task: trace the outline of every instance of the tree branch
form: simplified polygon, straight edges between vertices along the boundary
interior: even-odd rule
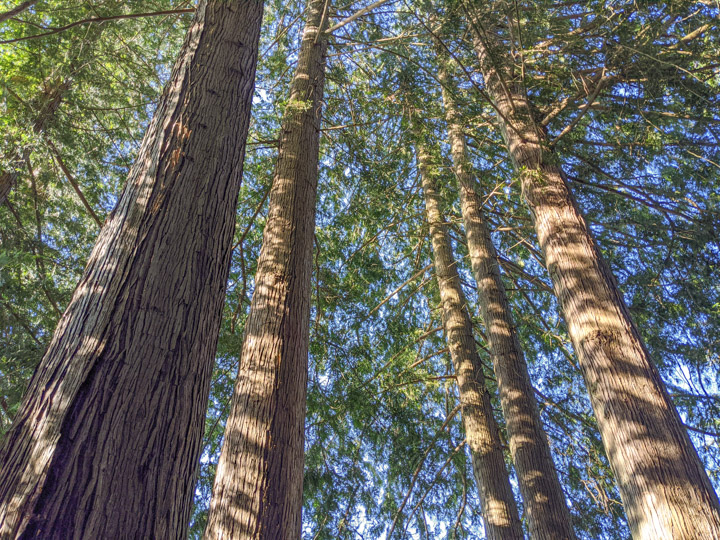
[[[193,13],[196,8],[182,8],[184,9],[167,10],[154,12],[118,15],[103,17],[93,17],[74,22],[64,26],[50,29],[50,31],[30,36],[0,41],[0,44],[8,44],[35,39],[51,35],[57,34],[75,27],[87,24],[99,23],[116,20],[143,18],[174,14]]]
[[[33,6],[39,0],[28,0],[9,10],[0,14],[0,23],[1,23],[15,16]]]
[[[60,168],[70,183],[88,212],[100,229],[102,227],[102,223],[82,192],[76,180],[62,159],[58,151],[53,142],[46,138],[46,140]]]

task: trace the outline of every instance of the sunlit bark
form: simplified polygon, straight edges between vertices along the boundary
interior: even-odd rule
[[[554,466],[547,438],[542,425],[526,363],[501,276],[496,252],[480,199],[475,190],[476,181],[471,171],[458,108],[451,91],[452,81],[445,66],[441,64],[438,77],[442,84],[449,140],[453,162],[453,169],[459,185],[461,209],[472,267],[478,290],[478,298],[492,359],[508,434],[508,440],[524,503],[529,533],[532,539],[571,539],[575,537],[565,497]]]
[[[319,132],[324,83],[326,39],[322,32],[329,18],[324,14],[325,0],[311,0],[306,11],[306,24],[280,136],[279,154],[269,202],[269,212],[255,279],[255,289],[246,325],[239,369],[214,486],[205,539],[263,539],[294,540],[301,537],[301,523],[308,343],[309,335],[310,295],[319,153]]]
[[[717,497],[628,310],[621,293],[568,187],[556,155],[549,148],[549,139],[534,117],[532,106],[513,70],[512,59],[498,37],[497,29],[489,23],[489,15],[475,6],[468,11],[474,34],[473,41],[487,90],[496,108],[497,118],[515,167],[520,173],[524,197],[532,213],[538,238],[586,383],[608,457],[615,474],[633,537],[646,540],[720,538],[720,508]]]
[[[480,499],[486,537],[495,540],[524,538],[522,528],[504,460],[504,455],[497,425],[494,418],[491,403],[475,341],[472,326],[445,223],[441,211],[440,198],[435,186],[430,159],[422,144],[418,142],[418,158],[433,251],[435,271],[441,299],[443,324],[447,341],[455,371],[462,409],[462,418]]]

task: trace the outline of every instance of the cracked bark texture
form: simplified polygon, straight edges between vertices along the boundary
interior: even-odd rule
[[[472,325],[445,222],[441,210],[441,203],[432,172],[431,158],[421,143],[417,143],[417,152],[434,259],[434,266],[441,300],[443,324],[459,391],[463,422],[467,443],[470,449],[472,466],[479,494],[486,537],[491,540],[524,539],[522,526],[506,468],[503,449],[493,411],[473,333]]]
[[[453,83],[440,54],[438,75],[442,88],[449,143],[453,162],[453,170],[459,185],[461,209],[472,268],[477,285],[479,303],[495,373],[513,461],[523,499],[530,538],[541,540],[562,539],[574,539],[575,535],[565,497],[553,462],[549,444],[541,421],[525,358],[502,280],[497,256],[480,198],[475,189],[476,180],[473,175],[468,156],[459,110],[451,91]]]
[[[322,32],[329,18],[324,12],[326,0],[310,0],[306,10],[306,22],[290,96],[284,115],[280,138],[279,153],[269,201],[269,212],[255,279],[256,285],[246,325],[239,369],[216,476],[205,535],[205,539],[262,539],[295,540],[301,536],[301,524],[310,303],[310,295],[319,155],[319,133],[324,83],[327,39]]]
[[[492,16],[476,7],[467,7],[473,30],[473,42],[488,93],[496,108],[497,118],[515,168],[520,172],[523,195],[531,211],[540,246],[586,383],[608,457],[615,474],[633,538],[651,540],[720,538],[720,506],[715,492],[627,308],[621,293],[570,191],[556,156],[550,149],[547,135],[535,121],[532,106],[514,72],[512,59],[499,38],[497,28],[488,23]]]
[[[263,1],[202,0],[118,204],[101,231],[82,278],[25,395],[23,404],[0,452],[0,538],[183,538],[187,531],[210,382],[229,267],[236,206],[250,114]]]

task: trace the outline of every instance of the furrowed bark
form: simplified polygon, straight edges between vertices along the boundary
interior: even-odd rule
[[[531,211],[541,249],[584,376],[609,460],[617,479],[633,538],[650,540],[720,538],[720,506],[715,492],[627,308],[621,293],[570,191],[557,158],[549,148],[547,135],[534,118],[532,106],[514,73],[510,55],[502,46],[495,27],[488,25],[488,15],[470,6],[468,14],[474,31],[473,41],[487,90],[496,108],[498,121],[514,164],[520,173],[524,197]]]
[[[547,438],[543,428],[527,366],[501,276],[497,255],[480,199],[475,190],[476,181],[471,171],[459,110],[450,90],[452,81],[440,55],[439,81],[443,84],[443,97],[454,172],[459,185],[461,208],[473,273],[477,284],[479,302],[495,373],[508,435],[508,440],[523,499],[530,538],[543,540],[575,538],[565,496],[557,475]]]
[[[81,281],[32,380],[14,424],[0,452],[0,538],[183,538],[186,534],[230,258],[236,206],[248,129],[263,3],[258,0],[202,0],[118,204],[101,231]]]
[[[457,381],[462,409],[462,419],[471,456],[472,465],[480,499],[486,537],[492,540],[523,539],[523,532],[504,459],[504,455],[497,425],[494,418],[490,398],[473,334],[473,330],[446,226],[441,211],[440,197],[437,191],[431,169],[430,158],[422,144],[418,143],[418,159],[433,250],[435,271],[441,298],[443,323]]]
[[[205,539],[263,539],[294,540],[301,537],[301,520],[304,453],[304,434],[312,261],[319,154],[319,132],[324,83],[326,38],[323,32],[329,18],[322,15],[326,0],[312,0],[308,3],[306,23],[289,101],[284,116],[275,175],[269,201],[269,213],[255,279],[256,285],[247,322],[239,369],[214,486]]]

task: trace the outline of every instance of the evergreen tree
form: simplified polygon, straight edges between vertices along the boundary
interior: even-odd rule
[[[269,198],[269,212],[255,278],[255,291],[245,327],[245,335],[236,384],[214,485],[205,538],[290,539],[299,537],[301,529],[303,460],[311,279],[319,153],[319,134],[327,41],[323,34],[327,24],[326,0],[313,0],[308,3],[304,30],[297,65],[284,115],[274,180]]]
[[[31,382],[2,450],[0,529],[3,537],[183,537],[190,512],[196,465],[228,267],[236,201],[249,119],[263,2],[233,3],[210,1],[201,3],[120,201],[101,232],[82,279]]]
[[[470,449],[473,470],[480,498],[486,536],[491,539],[524,538],[522,528],[504,460],[503,450],[474,337],[466,300],[464,295],[441,209],[440,197],[435,186],[432,159],[422,140],[422,131],[416,134],[417,152],[426,212],[432,242],[434,267],[442,304],[442,320],[459,390],[463,424],[467,443]]]
[[[467,10],[474,34],[473,45],[477,53],[486,88],[496,110],[498,121],[515,167],[519,170],[525,198],[532,214],[540,246],[586,381],[608,456],[615,472],[631,529],[638,538],[694,538],[720,536],[720,503],[655,366],[632,319],[615,280],[607,266],[567,184],[563,171],[550,150],[546,133],[536,123],[534,109],[516,75],[512,60],[498,37],[496,23],[478,8]]]
[[[486,525],[461,415],[461,396],[446,336],[408,102],[432,156],[432,175],[442,206],[442,222],[457,275],[524,533],[538,537],[538,516],[515,444],[517,428],[502,397],[508,381],[496,367],[498,358],[472,259],[480,252],[497,253],[493,287],[504,294],[528,374],[516,381],[528,419],[535,400],[534,447],[546,439],[549,452],[531,452],[530,467],[549,480],[554,466],[561,490],[545,482],[531,486],[556,495],[555,512],[567,504],[577,539],[629,539],[632,506],[623,504],[573,342],[546,268],[532,214],[522,198],[525,170],[514,167],[473,43],[477,27],[465,11],[478,3],[362,1],[324,6],[329,32],[321,116],[312,120],[320,131],[314,239],[310,252],[309,325],[302,515],[300,536],[321,540],[369,538],[478,538]],[[719,102],[717,60],[720,50],[717,6],[707,2],[519,1],[484,4],[481,28],[500,39],[492,66],[512,65],[508,91],[527,98],[547,164],[560,170],[631,317],[714,489],[720,486],[720,408],[717,365],[720,323]],[[185,0],[110,0],[83,2],[0,0],[0,172],[12,173],[14,184],[0,208],[0,442],[7,439],[24,393],[83,274],[102,222],[109,222],[153,117],[168,108],[159,101],[196,9]],[[217,277],[216,291],[227,290],[215,313],[202,308],[186,320],[207,322],[192,343],[211,339],[213,319],[220,326],[212,374],[209,351],[203,359],[210,390],[202,441],[193,438],[200,460],[174,461],[147,453],[146,479],[173,471],[177,485],[197,475],[188,537],[200,538],[206,529],[212,492],[230,411],[253,298],[260,294],[256,277],[265,228],[278,229],[268,218],[271,187],[307,12],[306,0],[265,2],[256,81],[237,210],[224,206],[222,227],[195,196],[187,196],[185,238],[204,233],[201,253],[209,253],[235,220],[227,278]],[[147,243],[137,248],[164,269],[163,312],[126,307],[122,316],[163,317],[185,329],[172,277],[180,266]],[[141,376],[137,388],[181,403],[172,410],[182,416],[191,401],[198,419],[206,406],[200,385],[191,397],[153,393],[163,381]],[[453,151],[452,130],[461,133],[470,181],[463,183]],[[159,434],[163,400],[136,407]],[[488,237],[467,235],[464,226],[474,203]],[[65,87],[39,131],[34,128],[50,92]],[[194,161],[199,179],[230,157],[217,153],[217,159]],[[209,60],[236,68],[237,56],[196,56],[198,68]],[[299,464],[287,492],[298,520]],[[438,70],[438,55],[446,56],[453,81],[447,84]],[[231,71],[219,84],[237,93],[240,74]],[[121,442],[100,435],[98,441],[111,453]],[[162,356],[171,375],[178,347]],[[218,143],[223,129],[204,137],[197,126],[191,134]],[[107,336],[130,328],[109,322]],[[543,523],[568,517],[542,511]],[[218,123],[239,116],[225,107]],[[185,250],[169,245],[182,264]],[[139,291],[141,279],[121,285]],[[211,283],[192,278],[195,290]],[[107,513],[126,506],[107,503]],[[203,86],[191,76],[188,89]],[[447,114],[451,98],[458,114]],[[147,505],[133,517],[154,511]]]
[[[469,253],[477,286],[480,308],[494,367],[501,402],[508,433],[508,440],[526,510],[529,530],[531,538],[575,538],[570,517],[538,411],[533,389],[524,355],[501,277],[497,255],[480,198],[475,189],[475,183],[468,158],[465,137],[462,131],[461,115],[453,95],[453,81],[448,72],[452,68],[440,52],[439,80],[443,86],[443,98],[454,171],[459,186],[461,209]]]

